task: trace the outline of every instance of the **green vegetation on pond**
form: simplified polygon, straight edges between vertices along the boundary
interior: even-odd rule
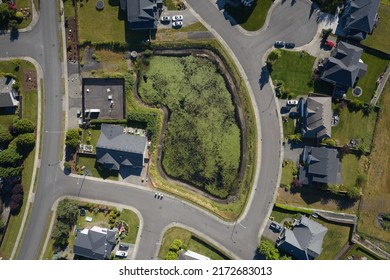
[[[204,188],[211,193],[220,197],[225,197],[230,193],[237,183],[237,177],[240,159],[240,130],[236,123],[235,116],[235,110],[231,96],[227,89],[223,78],[211,61],[205,58],[190,56],[180,58],[157,56],[151,58],[149,68],[141,78],[139,93],[145,102],[156,105],[164,104],[170,110],[169,123],[164,141],[163,158],[163,166],[168,175],[190,182],[196,186]]]

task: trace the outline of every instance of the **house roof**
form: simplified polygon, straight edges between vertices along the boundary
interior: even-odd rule
[[[331,137],[331,128],[332,108],[332,104],[331,97],[309,97],[306,99],[306,103],[305,110],[306,108],[304,123],[304,130],[303,137],[315,138],[320,139],[326,137]]]
[[[361,31],[362,33],[361,35],[363,40],[366,36],[366,34],[372,32],[375,24],[376,17],[380,2],[380,0],[353,0],[348,2],[344,11],[342,17],[346,19],[346,23],[344,27],[344,30],[349,36],[354,35],[355,37],[358,32],[355,31]],[[352,32],[352,34],[347,33]]]
[[[126,134],[124,134],[122,126],[109,124],[101,124],[101,133],[96,148],[96,156],[97,162],[107,165],[110,169],[119,170],[121,165],[136,167],[142,167],[147,145],[147,138],[143,136],[137,136]]]
[[[353,87],[357,79],[362,77],[367,70],[367,64],[364,64],[360,59],[363,52],[363,49],[357,47],[347,43],[343,42],[339,42],[336,49],[333,53],[333,56],[328,58],[325,62],[325,68],[321,78],[327,81],[331,81],[333,83],[337,85],[342,85],[346,87]]]
[[[303,151],[302,158],[303,165],[300,169],[299,176],[299,180],[302,184],[309,185],[313,183],[313,182],[331,184],[339,184],[342,182],[341,173],[341,165],[337,149],[335,149],[324,147],[313,147],[305,146]]]
[[[293,229],[294,230],[285,229],[279,242],[278,241],[278,246],[282,249],[290,248],[291,249],[287,252],[291,254],[295,257],[300,259],[302,258],[307,259],[314,258],[321,254],[322,248],[323,239],[328,229],[319,223],[305,216],[301,216],[300,220],[297,221]]]
[[[157,5],[159,2],[162,6],[162,1],[158,0],[121,0],[120,3],[122,10],[126,11],[127,15],[127,19],[133,29],[144,29],[153,28],[151,29],[157,28],[157,24],[159,16],[157,9]]]
[[[115,237],[115,231],[95,226],[90,229],[85,229],[79,232],[76,238],[73,250],[75,254],[81,256],[92,259],[101,260],[107,259],[110,255],[112,250],[115,246],[116,242]]]
[[[12,86],[14,84],[15,80],[11,78],[7,77],[0,77],[0,108],[13,107],[17,106],[18,102],[15,99],[13,95],[13,91]]]

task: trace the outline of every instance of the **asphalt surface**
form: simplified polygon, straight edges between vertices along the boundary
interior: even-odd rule
[[[266,83],[260,88],[259,81],[262,69],[261,59],[266,50],[270,48],[277,39],[295,42],[297,46],[307,43],[312,39],[317,30],[315,16],[309,17],[310,4],[302,0],[291,6],[289,2],[276,7],[268,27],[254,37],[241,34],[236,27],[232,27],[219,10],[209,1],[188,0],[190,5],[219,35],[228,44],[244,70],[252,90],[255,103],[254,106],[260,120],[258,124],[259,134],[259,153],[261,164],[251,202],[247,206],[244,217],[236,223],[226,223],[195,206],[183,202],[174,197],[164,196],[163,200],[155,200],[153,191],[137,186],[125,186],[118,183],[99,181],[86,178],[80,179],[65,175],[59,166],[59,152],[61,148],[61,119],[62,115],[61,74],[57,5],[57,1],[41,0],[40,19],[34,29],[30,32],[20,34],[18,39],[11,42],[7,34],[0,36],[0,56],[31,56],[40,63],[44,71],[45,103],[44,136],[38,187],[31,216],[19,254],[17,259],[36,259],[41,242],[44,237],[51,207],[56,199],[66,195],[70,195],[130,205],[138,209],[144,222],[136,259],[153,259],[161,241],[163,230],[172,223],[182,224],[203,234],[238,259],[250,259],[254,258],[259,236],[259,230],[267,218],[276,187],[280,163],[281,144],[278,115],[271,87]]]

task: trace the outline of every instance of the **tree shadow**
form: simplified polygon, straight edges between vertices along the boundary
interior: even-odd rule
[[[10,33],[10,41],[13,41],[18,40],[19,36],[19,33],[18,29],[12,29]]]
[[[257,3],[249,7],[242,6],[235,8],[236,7],[225,6],[224,12],[225,19],[229,20],[232,26],[239,24],[241,24],[246,23],[248,19],[251,15],[256,7]]]
[[[264,65],[261,69],[260,77],[259,81],[260,89],[264,89],[262,88],[269,82],[269,78],[270,74],[268,70],[267,65]]]

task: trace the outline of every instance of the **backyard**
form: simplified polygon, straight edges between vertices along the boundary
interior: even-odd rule
[[[243,28],[248,31],[255,31],[261,29],[264,24],[268,11],[272,4],[274,0],[258,0],[254,8],[249,9],[247,8],[232,8],[228,9],[228,14],[233,17],[236,22]]]
[[[316,58],[304,52],[296,52],[292,51],[280,50],[281,57],[277,58],[269,71],[275,85],[279,81],[283,81],[284,91],[291,95],[291,99],[299,95],[306,95],[309,93],[314,91],[314,83],[312,80],[312,70],[315,59]]]
[[[174,227],[167,230],[164,235],[160,250],[158,255],[159,259],[165,259],[166,254],[167,254],[172,243],[175,239],[179,239],[187,249],[200,254],[208,257],[212,260],[225,260],[230,259],[222,251],[217,248],[213,247],[212,245],[205,241],[199,238],[195,235],[189,231],[178,227]]]
[[[356,111],[350,111],[347,106],[334,105],[334,109],[340,108],[339,113],[339,121],[337,125],[332,127],[332,138],[338,141],[340,147],[346,145],[344,144],[349,144],[351,139],[355,139],[359,142],[364,144],[368,152],[371,148],[371,147],[376,121],[378,113],[374,109],[369,115],[365,115],[362,110]]]
[[[349,236],[350,228],[346,226],[337,225],[323,220],[322,219],[310,217],[312,219],[326,227],[328,230],[324,238],[322,246],[323,248],[322,252],[318,258],[315,259],[319,260],[333,260],[345,245],[347,244]],[[293,216],[298,214],[298,212],[290,211],[274,207],[271,215],[275,221],[280,222],[286,218],[292,218]]]
[[[356,99],[369,103],[374,95],[377,87],[377,80],[382,73],[384,73],[385,69],[389,62],[389,61],[381,58],[377,56],[364,52],[361,57],[364,63],[368,65],[367,71],[363,77],[358,81],[357,86],[361,87],[363,92],[362,96]],[[352,94],[352,89],[350,88],[347,93],[347,97],[350,99],[355,99]]]
[[[390,47],[390,41],[388,37],[388,33],[390,29],[390,6],[388,2],[387,5],[382,3],[379,7],[378,13],[380,18],[377,26],[374,30],[372,35],[368,35],[368,37],[361,43],[375,49],[377,49],[384,52],[389,53]]]
[[[375,239],[380,246],[390,252],[390,232],[379,227],[377,220],[379,213],[390,212],[390,175],[388,171],[390,170],[390,159],[389,161],[390,148],[389,144],[390,138],[390,87],[389,82],[385,87],[383,94],[382,107],[379,116],[373,143],[373,148],[370,157],[370,165],[368,173],[368,182],[363,190],[363,195],[358,227],[358,232],[364,235],[370,240]]]

